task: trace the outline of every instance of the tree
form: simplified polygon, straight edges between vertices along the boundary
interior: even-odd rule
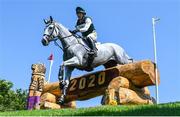
[[[13,87],[13,83],[9,81],[3,80],[0,79],[0,111],[4,111],[17,110],[22,110],[26,108],[27,96],[27,90],[17,89],[15,91],[11,89]]]

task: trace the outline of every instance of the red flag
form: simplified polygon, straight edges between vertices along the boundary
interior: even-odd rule
[[[48,58],[48,60],[53,60],[53,54],[51,54]]]

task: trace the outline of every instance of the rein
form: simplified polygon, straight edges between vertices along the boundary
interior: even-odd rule
[[[70,47],[70,45],[64,48],[57,43],[58,38],[57,38],[53,40],[55,45],[56,46],[57,46],[63,51],[64,51]],[[70,36],[64,37],[63,38],[64,40],[66,38],[72,36],[71,34]],[[62,38],[61,38],[61,39],[62,39]]]
[[[55,46],[57,46],[63,51],[64,51],[70,47],[70,45],[64,48],[57,43],[58,38],[54,38],[56,39],[53,39]],[[63,37],[58,37],[61,39],[63,39],[73,36],[72,33],[71,35]],[[52,35],[55,30],[55,26],[56,27],[55,23],[53,23],[54,27],[53,25],[53,30],[50,36],[52,36]],[[58,29],[60,28],[58,27],[57,25]]]
[[[68,46],[64,48],[61,46],[60,45],[60,44],[56,41],[60,39],[56,38],[51,41],[54,41],[55,46],[57,46],[63,51],[64,51],[70,47],[70,45],[68,45]],[[72,36],[75,36],[76,39],[78,43],[85,47],[84,45],[80,43],[78,39],[76,37],[78,37],[83,39],[85,38],[83,38],[79,35],[75,34],[77,35],[74,34],[69,35],[64,37],[58,37],[61,39],[65,39]],[[55,27],[56,27],[55,23],[53,23],[54,27],[53,25],[53,30],[51,34],[48,36],[54,38],[52,37],[53,35],[54,30],[55,32]],[[58,25],[57,28],[59,29]]]

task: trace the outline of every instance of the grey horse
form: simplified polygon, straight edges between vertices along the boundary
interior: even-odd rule
[[[104,65],[105,67],[106,68],[114,66],[118,64],[126,64],[132,62],[132,60],[127,54],[124,50],[123,48],[118,45],[112,43],[96,44],[98,50],[97,52],[97,56],[93,59],[92,64],[87,66],[88,60],[88,51],[89,51],[88,47],[83,40],[84,39],[79,38],[71,33],[70,32],[70,31],[61,24],[54,21],[51,15],[49,20],[44,20],[44,21],[46,25],[42,41],[41,41],[44,46],[47,46],[50,42],[60,40],[64,54],[63,52],[63,61],[61,66],[60,66],[58,78],[61,85],[62,93],[61,97],[59,99],[59,104],[63,104],[65,99],[66,93],[68,87],[72,72],[75,68],[82,70],[89,70],[86,68],[94,68],[101,65]]]

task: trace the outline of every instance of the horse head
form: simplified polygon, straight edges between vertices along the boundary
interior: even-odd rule
[[[44,20],[44,22],[46,26],[44,30],[44,32],[43,36],[42,41],[41,41],[44,46],[46,46],[50,43],[49,42],[53,41],[57,36],[58,38],[59,32],[59,30],[57,25],[56,24],[56,23],[50,15],[50,18],[48,20]]]

